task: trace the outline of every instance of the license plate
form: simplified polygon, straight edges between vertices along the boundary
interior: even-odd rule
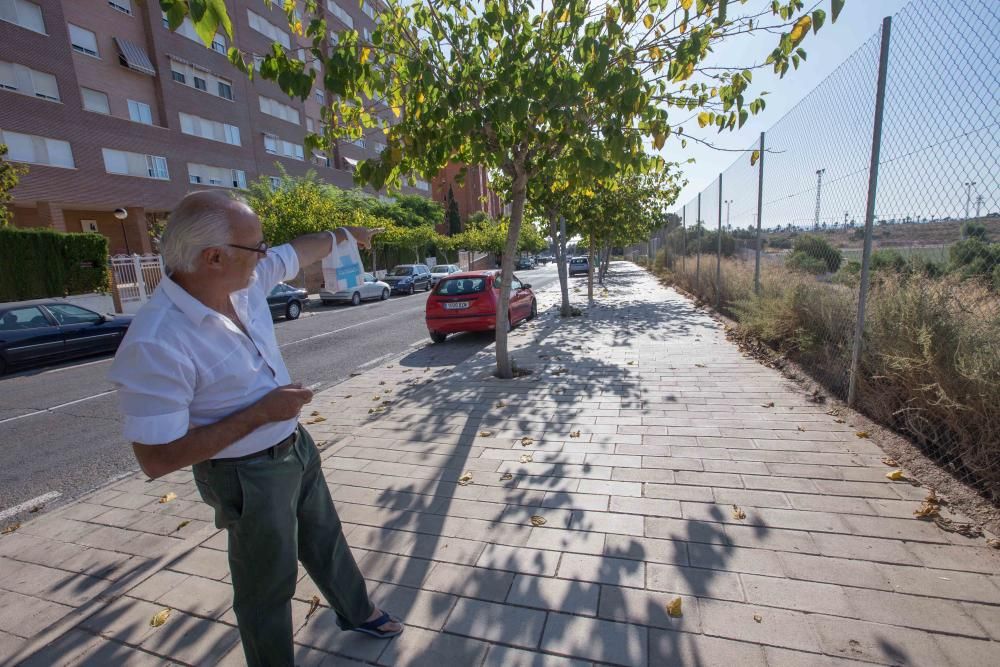
[[[444,305],[445,309],[451,310],[464,309],[468,308],[470,304],[466,301],[461,301],[459,302],[446,302]]]

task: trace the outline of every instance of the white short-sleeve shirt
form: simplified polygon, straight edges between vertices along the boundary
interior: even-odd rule
[[[232,303],[249,337],[230,319],[200,302],[165,275],[147,303],[138,311],[114,359],[107,378],[116,385],[124,421],[124,436],[128,441],[151,445],[166,444],[183,436],[192,428],[212,424],[253,404],[270,391],[291,381],[277,344],[267,296],[276,283],[293,278],[299,271],[299,259],[293,247],[286,244],[272,249],[258,264],[247,288],[231,294]],[[294,431],[298,420],[294,419],[264,425],[217,454],[215,458],[239,457],[257,452],[281,442]]]

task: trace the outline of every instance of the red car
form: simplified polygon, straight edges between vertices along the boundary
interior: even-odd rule
[[[492,270],[456,273],[443,277],[428,298],[426,308],[426,322],[431,339],[436,343],[444,342],[448,334],[462,332],[495,330],[496,311],[500,296],[500,272]],[[508,314],[508,330],[522,321],[534,318],[537,313],[537,303],[530,284],[522,283],[515,275],[512,284]]]

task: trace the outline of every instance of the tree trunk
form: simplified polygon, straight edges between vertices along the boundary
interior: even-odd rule
[[[607,245],[603,268],[602,285],[603,283],[603,278],[606,278],[609,268],[610,263],[610,259],[612,252],[612,247]]]
[[[588,268],[588,308],[593,308],[594,290],[594,270],[595,248],[592,230],[590,236]]]
[[[497,374],[500,378],[509,379],[513,377],[513,369],[509,355],[507,325],[514,260],[517,250],[517,244],[525,206],[527,177],[521,169],[512,182],[512,208],[505,249],[501,265],[501,284],[499,304],[497,308],[495,325],[496,339]]]
[[[564,234],[560,236],[558,218],[557,214],[550,212],[550,232],[553,243],[561,294],[561,304],[560,313],[561,317],[569,317],[571,313],[571,309],[569,298],[568,280]]]

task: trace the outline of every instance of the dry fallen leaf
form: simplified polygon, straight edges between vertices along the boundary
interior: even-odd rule
[[[462,486],[466,486],[472,483],[473,479],[472,472],[466,471],[459,477],[458,484]]]
[[[897,469],[890,472],[885,475],[885,477],[893,481],[899,481],[905,479],[902,471]]]
[[[478,435],[481,437],[489,437],[493,436],[493,432],[488,430],[481,430]]]
[[[149,623],[151,627],[159,627],[165,624],[171,613],[171,609],[167,608],[155,613]]]
[[[381,395],[374,395],[372,398],[373,401],[377,401],[381,400]]]
[[[530,445],[534,443],[534,439],[530,437],[526,436],[521,438],[521,442],[520,440],[522,446],[525,447]]]
[[[513,475],[509,472],[506,472],[501,475],[500,481],[505,481],[513,479]]]
[[[5,527],[0,531],[0,535],[5,535],[10,534],[14,532],[20,528],[21,524],[19,521],[14,523],[10,524]]]
[[[1000,539],[994,538],[990,538],[986,540],[987,546],[991,548],[1000,550]]]
[[[890,457],[883,457],[880,461],[884,464],[891,467],[895,467],[899,465],[897,461]]]
[[[578,429],[577,431],[573,431],[570,433],[570,437],[573,438],[579,438],[581,435],[581,433]]]
[[[316,611],[320,605],[320,599],[317,595],[313,595],[310,601],[310,606],[308,611],[305,617],[305,621],[307,624],[311,617]]]
[[[360,376],[363,373],[357,372],[351,372],[349,375],[352,377]]]
[[[507,406],[506,402],[502,400],[498,400],[500,401],[497,401],[496,406],[498,408],[502,408]]]
[[[172,492],[168,492],[168,493],[159,498],[158,503],[161,504],[167,503],[177,498],[176,493]]]
[[[530,519],[531,524],[536,527],[543,526],[547,521],[542,517],[538,515],[533,515]]]
[[[666,604],[666,609],[669,616],[674,618],[678,618],[682,617],[682,600],[680,597],[676,597]]]
[[[178,524],[178,525],[173,532],[177,532],[185,527],[190,524],[190,520],[185,520]]]
[[[957,523],[947,518],[938,516],[933,519],[936,525],[943,530],[971,538],[983,537],[983,532],[981,528],[969,523]]]
[[[732,515],[734,519],[743,520],[747,517],[745,511],[741,509],[738,505],[732,504]]]
[[[870,437],[870,434],[866,431],[859,431],[855,434],[857,438],[866,439]]]
[[[383,400],[381,403],[382,406],[388,406],[392,404],[392,401],[388,400]]]
[[[380,407],[371,408],[368,410],[368,414],[372,414],[381,413],[385,412],[386,408],[383,406],[378,406]]]
[[[752,618],[756,621],[754,622],[761,623],[762,621],[762,616],[758,614],[754,614]]]
[[[695,367],[703,368],[707,368],[705,364],[698,363],[694,363]]]
[[[797,429],[798,431],[805,432],[806,430],[804,427],[800,426],[798,426]]]
[[[520,463],[528,463],[533,462],[533,454],[529,453],[528,454],[524,454],[519,458]]]
[[[309,425],[319,423],[326,421],[325,417],[320,416],[306,421],[306,424]]]
[[[380,385],[384,385],[386,384],[384,380],[380,380],[378,384]]]
[[[632,366],[634,366],[636,362],[633,360],[627,362],[627,365]]]
[[[833,422],[841,424],[846,422],[847,421],[841,418],[835,418]]]
[[[310,416],[318,416],[320,415],[319,411],[318,411],[315,410],[311,412]]]
[[[775,407],[775,403],[773,401],[763,404],[762,403],[762,407],[768,408],[772,408]]]

